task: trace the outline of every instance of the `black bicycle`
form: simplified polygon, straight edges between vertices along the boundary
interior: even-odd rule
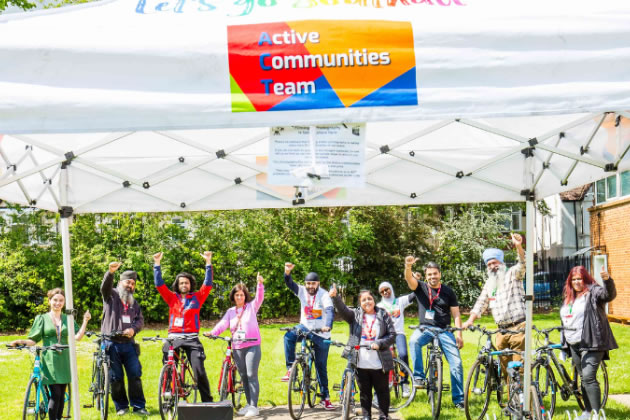
[[[543,420],[547,417],[540,401],[540,396],[536,384],[532,383],[529,388],[529,407],[526,408],[524,404],[526,390],[524,389],[521,377],[524,365],[522,361],[510,361],[507,366],[508,386],[508,399],[507,403],[503,409],[503,414],[510,419],[519,420],[525,419],[528,420]],[[490,353],[500,357],[505,356],[517,355],[524,356],[524,352],[507,349]]]
[[[432,419],[438,419],[441,408],[442,391],[450,388],[443,384],[443,368],[442,351],[440,346],[439,337],[440,333],[449,332],[462,331],[462,328],[447,327],[443,329],[437,327],[420,325],[418,326],[410,326],[409,329],[417,329],[421,332],[427,332],[432,335],[432,339],[427,345],[425,361],[426,360],[425,374],[427,395],[431,408]]]
[[[550,334],[554,331],[573,330],[560,326],[540,330],[535,326],[531,327],[538,333],[538,337],[543,336],[543,344],[536,349],[535,363],[532,366],[532,380],[536,382],[541,396],[541,403],[547,410],[552,417],[555,412],[556,400],[558,391],[562,399],[566,401],[573,395],[576,399],[577,403],[581,410],[584,410],[584,405],[580,379],[575,366],[573,368],[573,376],[570,376],[563,363],[559,361],[554,351],[562,348],[561,344],[555,344],[550,341]],[[602,384],[601,407],[604,408],[607,401],[609,388],[608,375],[605,362],[602,359],[597,374],[598,383]],[[557,374],[554,373],[554,366]],[[561,380],[559,383],[557,376]]]
[[[502,378],[500,362],[496,352],[497,350],[492,342],[492,336],[498,333],[505,334],[518,334],[524,331],[519,331],[504,329],[489,330],[484,327],[472,325],[468,330],[481,332],[480,342],[483,337],[486,336],[486,341],[479,351],[478,355],[470,369],[466,382],[464,393],[464,403],[466,416],[468,420],[482,420],[487,412],[491,398],[492,393],[495,392],[498,405],[501,407],[505,406],[502,401],[503,397],[504,383]]]
[[[279,330],[286,331],[293,331],[297,336],[300,343],[300,349],[296,354],[296,358],[289,371],[288,394],[288,401],[289,413],[294,420],[298,420],[302,415],[306,401],[311,408],[315,407],[322,399],[323,395],[319,386],[319,379],[314,365],[315,361],[315,356],[310,334],[320,332],[320,329],[314,329],[306,331],[298,327],[283,327]]]
[[[88,332],[84,335],[88,337],[98,337],[93,341],[97,347],[96,351],[93,353],[91,383],[88,391],[92,394],[92,404],[84,405],[84,408],[89,408],[96,407],[100,414],[102,420],[106,420],[108,416],[110,385],[110,358],[104,341],[123,336],[122,332],[118,331],[111,334],[101,334],[94,332]]]

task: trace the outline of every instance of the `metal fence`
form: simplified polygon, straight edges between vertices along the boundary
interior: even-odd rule
[[[556,258],[536,259],[534,269],[534,308],[542,309],[561,305],[563,289],[568,273],[573,266],[584,265],[589,272],[591,264],[590,254],[582,254],[574,257],[564,257]]]

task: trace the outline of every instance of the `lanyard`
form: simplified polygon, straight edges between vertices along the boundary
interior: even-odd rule
[[[245,304],[242,309],[240,315],[238,313],[238,308],[234,309],[237,314],[237,322],[236,327],[234,331],[239,331],[241,326],[241,319],[243,315],[246,308],[247,304]]]
[[[437,300],[440,294],[441,290],[441,284],[440,287],[439,287],[436,295],[434,299],[432,296],[432,289],[429,285],[428,287],[429,291],[429,298],[430,310],[432,310],[432,306],[435,301],[436,300]]]
[[[373,340],[372,335],[372,329],[374,325],[377,318],[376,314],[375,314],[371,324],[369,327],[369,329],[365,335],[368,340]],[[364,325],[367,325],[366,319],[366,315],[364,312],[363,316],[362,329],[364,333],[366,332]]]
[[[124,302],[122,302],[124,309],[124,313],[127,314],[129,306],[129,305]]]
[[[306,297],[307,304],[306,306],[311,308],[311,310],[314,306],[315,301],[317,294],[317,292],[313,297],[309,307],[308,302],[309,304],[308,299],[308,294]]]
[[[384,305],[385,304],[387,311],[387,312],[391,314],[396,308],[397,299],[396,297],[391,305],[390,305],[383,301]]]

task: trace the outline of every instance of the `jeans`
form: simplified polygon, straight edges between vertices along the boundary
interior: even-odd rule
[[[601,408],[601,390],[596,375],[601,361],[604,355],[603,351],[579,351],[580,343],[570,345],[570,349],[573,365],[576,366],[578,373],[582,378],[582,393],[584,397],[585,410],[589,412],[592,410],[599,412]]]
[[[240,375],[245,392],[247,403],[251,406],[257,407],[259,398],[259,388],[258,371],[261,358],[261,349],[260,344],[242,349],[234,349],[232,355]]]
[[[463,381],[464,377],[463,370],[463,366],[459,350],[454,335],[449,332],[441,332],[438,336],[440,347],[449,365],[451,380],[451,388],[452,400],[454,404],[459,404],[464,402]],[[425,379],[425,375],[422,357],[422,348],[433,340],[433,335],[426,331],[422,333],[418,330],[415,330],[410,339],[410,350],[411,356],[414,362],[414,378]]]
[[[210,390],[209,382],[204,363],[206,358],[204,348],[198,338],[195,340],[176,340],[173,344],[175,350],[184,350],[189,361],[194,375],[195,380],[197,383],[199,392],[202,402],[211,402],[213,401]],[[168,354],[169,344],[165,343],[162,350],[163,352],[163,364],[168,360]]]
[[[105,342],[110,359],[110,370],[111,394],[116,410],[127,409],[131,405],[134,410],[145,408],[146,402],[143,392],[141,379],[142,373],[142,368],[133,342],[118,343],[105,340]],[[129,390],[127,399],[127,393],[125,389],[123,366],[127,376]]]
[[[313,348],[315,356],[315,366],[320,387],[323,399],[329,399],[327,368],[327,362],[330,344],[325,342],[326,339],[311,333],[308,336],[312,341]],[[298,337],[293,331],[287,331],[284,337],[285,363],[289,370],[295,360],[295,349]],[[305,327],[301,325],[297,326],[304,331],[308,331]]]
[[[396,345],[398,357],[401,360],[409,367],[408,353],[407,348],[407,343],[405,334],[396,334]],[[407,384],[409,381],[409,377],[405,376],[402,381],[403,384]]]

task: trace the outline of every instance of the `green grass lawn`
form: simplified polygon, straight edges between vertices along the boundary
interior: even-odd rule
[[[14,339],[23,337],[3,336],[0,341],[0,369],[3,386],[0,395],[0,419],[20,419],[24,392],[32,367],[32,356],[24,351],[19,352],[7,350],[5,344]],[[283,332],[278,330],[281,325],[262,325],[261,329],[262,337],[262,359],[259,375],[261,385],[260,406],[286,405],[286,384],[278,380],[285,372],[283,341]],[[608,365],[611,393],[630,393],[630,362],[624,352],[630,348],[630,327],[612,323],[613,331],[621,349],[612,352]],[[161,345],[156,343],[142,343],[143,382],[148,409],[151,413],[150,419],[160,419],[157,409],[157,384],[161,363]],[[78,345],[79,387],[81,391],[81,405],[92,403],[87,391],[90,379],[91,359],[94,345],[85,337]],[[203,339],[207,357],[206,364],[213,394],[217,394],[216,389],[220,366],[224,355],[225,345],[221,342]],[[329,380],[333,403],[339,400],[332,390],[332,384],[339,383],[346,361],[340,357],[341,349],[331,346],[328,364]],[[462,351],[465,378],[478,352],[480,335],[468,331],[464,335],[465,345]],[[430,419],[426,395],[419,391],[413,404],[402,411],[403,418],[411,420]],[[453,407],[450,397],[450,392],[446,392],[443,398],[441,419],[464,419],[465,415]],[[606,409],[608,419],[630,419],[630,409],[609,400]],[[535,325],[545,328],[559,324],[557,314],[535,316]],[[333,339],[346,342],[347,337],[347,324],[337,321],[333,330]],[[571,400],[564,402],[558,397],[557,409],[564,419],[564,410],[578,408]],[[82,419],[100,419],[96,409],[82,408]],[[145,330],[138,337],[158,335],[165,336],[167,331]],[[494,327],[491,317],[483,317],[480,323],[490,328]],[[449,366],[445,364],[444,379],[450,383]],[[408,319],[407,324],[412,325],[416,320]],[[498,418],[500,412],[494,408]],[[129,415],[122,418],[135,418]],[[114,405],[110,402],[111,411]]]

